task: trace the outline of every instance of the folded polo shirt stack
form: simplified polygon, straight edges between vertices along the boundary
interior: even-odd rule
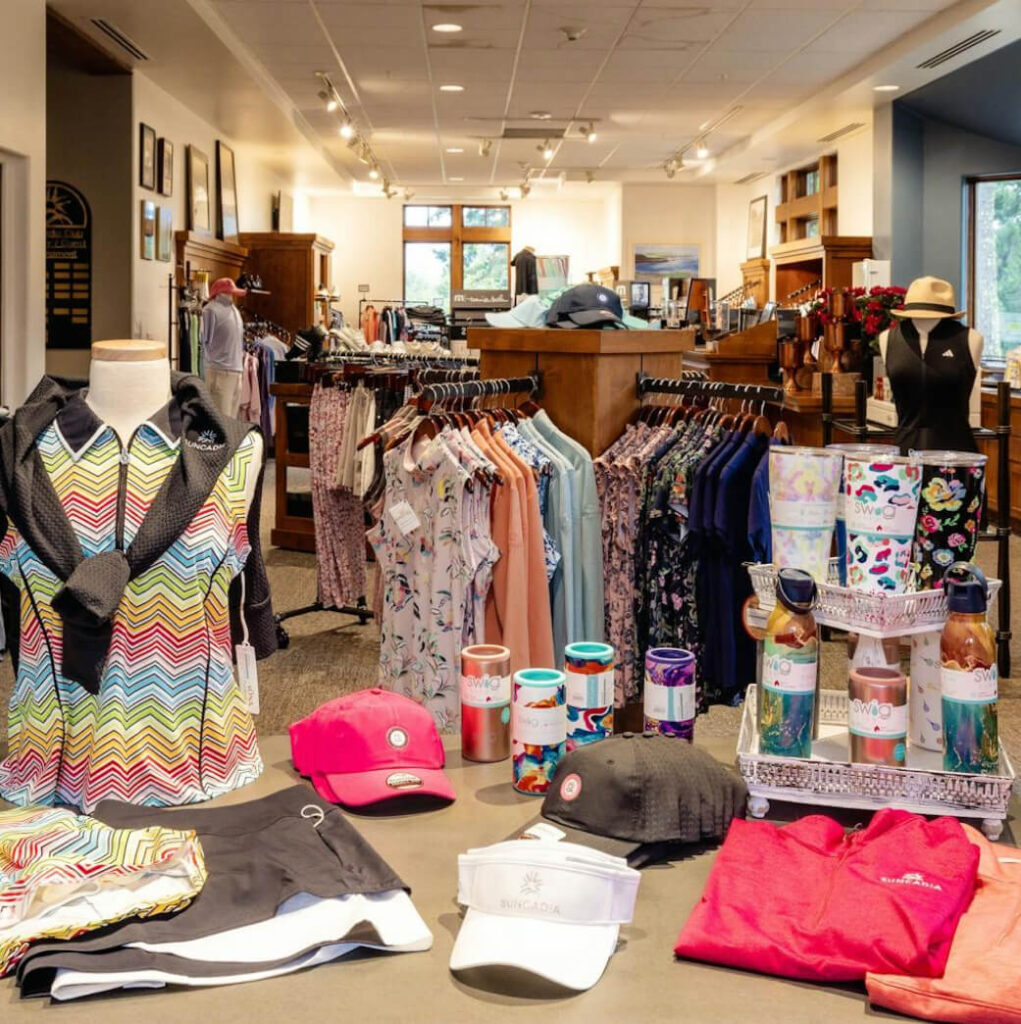
[[[100,803],[95,816],[114,827],[159,825],[193,830],[201,841],[209,877],[200,895],[184,910],[170,918],[126,921],[95,935],[60,943],[42,942],[29,948],[16,974],[23,995],[50,995],[60,1001],[124,987],[207,986],[271,977],[336,959],[360,947],[396,952],[426,950],[432,946],[433,936],[413,905],[403,882],[331,803],[324,801],[305,785],[299,785],[253,802],[220,808],[151,809],[112,802]]]

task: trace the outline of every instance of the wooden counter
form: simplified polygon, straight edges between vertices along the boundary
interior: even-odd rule
[[[1009,444],[1011,511],[1011,519],[1016,529],[1021,527],[1021,392],[1012,392],[1010,413],[1011,433]],[[980,449],[990,457],[987,469],[987,491],[991,511],[997,508],[998,481],[995,466],[996,444],[988,442],[980,442]],[[995,427],[997,423],[997,396],[994,388],[983,388],[981,400],[981,421],[983,426],[989,428]]]
[[[639,404],[636,382],[638,372],[662,377],[679,378],[682,368],[682,354],[694,348],[695,330],[564,330],[552,328],[469,328],[467,347],[481,350],[481,378],[519,377],[540,371],[543,379],[542,404],[558,427],[582,444],[595,457],[617,439]]]

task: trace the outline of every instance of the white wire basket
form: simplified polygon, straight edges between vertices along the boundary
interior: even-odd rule
[[[880,638],[901,636],[930,631],[942,627],[947,617],[946,592],[941,589],[898,594],[863,591],[839,585],[839,559],[833,558],[829,562],[828,583],[818,585],[818,595],[813,614],[817,623]],[[777,569],[773,564],[751,564],[747,568],[761,609],[770,612],[775,606],[775,593]],[[1000,588],[1001,580],[988,579],[990,606]]]
[[[768,813],[770,800],[823,806],[875,810],[890,806],[926,815],[943,814],[980,820],[983,832],[994,842],[1001,835],[1015,779],[1015,771],[1001,742],[998,774],[968,774],[943,771],[941,753],[908,746],[906,767],[897,767],[852,763],[849,756],[848,697],[846,691],[820,690],[820,738],[813,743],[812,758],[804,759],[760,754],[757,707],[758,690],[754,684],[747,689],[737,751],[738,766],[749,788],[749,814],[762,818]]]

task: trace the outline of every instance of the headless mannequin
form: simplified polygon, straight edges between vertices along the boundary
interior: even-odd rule
[[[976,329],[969,329],[968,345],[976,371],[976,376],[969,402],[969,419],[972,426],[981,426],[981,359],[984,346],[984,338]],[[930,333],[939,322],[939,319],[909,317],[918,332],[920,349],[923,359],[926,353]],[[880,335],[878,341],[882,359],[886,364],[890,333],[888,329]]]
[[[98,341],[92,345],[89,381],[86,403],[99,419],[114,430],[123,445],[127,445],[135,430],[168,402],[171,396],[170,366],[165,345],[158,342],[143,340]],[[254,471],[249,473],[246,485],[246,511],[250,508],[259,474]],[[255,466],[261,466],[263,453],[262,436],[255,434]]]

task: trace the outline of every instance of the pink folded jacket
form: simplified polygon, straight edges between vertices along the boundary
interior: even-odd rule
[[[877,1005],[919,1018],[967,1024],[1021,1024],[1021,849],[991,843],[979,833],[965,825],[966,834],[981,853],[974,899],[958,925],[942,978],[915,978],[906,976],[869,974],[866,980],[870,1000]]]
[[[793,978],[832,981],[862,980],[868,971],[932,977],[942,975],[957,924],[973,897],[979,853],[955,818],[930,821],[902,810],[878,811],[866,828],[846,834],[838,822],[823,816],[810,816],[784,827],[735,819],[719,852],[702,897],[680,935],[674,951],[678,956]]]

